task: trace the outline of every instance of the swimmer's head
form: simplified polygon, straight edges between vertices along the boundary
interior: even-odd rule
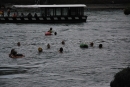
[[[38,49],[38,52],[42,52],[43,50],[40,46]]]
[[[50,44],[47,44],[47,49],[50,49]]]
[[[63,53],[63,49],[62,46],[59,50],[60,53]]]
[[[64,41],[61,42],[64,46],[65,42]]]
[[[55,32],[54,35],[57,35],[57,32]]]
[[[21,45],[19,41],[17,44],[17,46],[20,46]]]
[[[101,44],[99,44],[99,48],[102,48],[104,46]]]
[[[17,54],[17,51],[14,50],[16,49],[12,49],[10,54],[15,55]]]
[[[52,30],[52,28],[49,29]]]
[[[91,41],[90,46],[93,47],[94,43],[92,42]]]

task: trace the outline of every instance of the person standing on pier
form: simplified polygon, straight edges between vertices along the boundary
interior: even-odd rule
[[[10,9],[8,9],[7,12],[8,18],[10,15]]]
[[[3,18],[4,16],[4,11],[2,10],[0,10],[0,14]]]

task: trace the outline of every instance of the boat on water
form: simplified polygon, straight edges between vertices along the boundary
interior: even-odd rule
[[[86,22],[87,18],[87,17],[84,13],[84,8],[87,6],[84,4],[66,4],[64,5],[14,5],[13,4],[12,9],[15,9],[14,15],[13,16],[11,15],[0,16],[0,23],[71,23],[82,22]],[[34,10],[32,11],[34,12],[29,12],[29,11],[25,13],[24,12],[24,8],[25,10],[28,9],[36,9]],[[19,10],[23,10],[23,12],[21,11]]]

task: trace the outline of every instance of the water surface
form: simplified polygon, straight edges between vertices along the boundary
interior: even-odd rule
[[[115,74],[123,68],[130,66],[130,15],[124,15],[122,10],[113,10],[110,9],[106,10],[100,10],[86,11],[85,14],[88,15],[88,19],[86,23],[79,23],[73,24],[75,23],[45,24],[40,24],[8,23],[0,24],[0,56],[1,54],[0,61],[0,86],[3,87],[9,87],[7,86],[14,87],[110,87],[109,85],[113,78]],[[9,58],[8,53],[9,55],[11,48],[15,48],[19,53],[22,53],[26,56],[23,58],[15,59]],[[94,42],[94,47],[90,47],[87,49],[82,49],[79,47],[81,43],[86,43],[89,45],[90,42]],[[57,35],[45,36],[45,32],[49,30],[51,26],[56,33],[57,31]],[[43,52],[39,54],[37,50],[39,46],[43,48]],[[60,47],[63,47],[64,51],[61,55],[58,51]],[[103,48],[99,50],[98,45],[103,43]],[[51,49],[47,49],[46,45],[49,43],[51,45]],[[62,45],[60,41],[65,40],[65,45]],[[22,42],[20,47],[17,46],[17,42]]]

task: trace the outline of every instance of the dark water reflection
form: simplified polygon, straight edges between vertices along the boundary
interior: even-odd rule
[[[87,87],[109,87],[110,80],[112,81],[114,74],[123,68],[130,66],[130,33],[130,16],[123,15],[123,10],[113,10],[107,9],[109,10],[91,11],[86,12],[88,19],[86,23],[68,24],[60,23],[62,24],[12,24],[0,24],[0,56],[1,54],[0,61],[0,87],[8,87],[6,86],[15,87]],[[24,58],[14,59],[9,58],[8,55],[13,47],[20,53],[26,54]],[[79,46],[81,42],[87,43],[94,42],[94,47],[90,47],[90,45],[88,49],[81,49]],[[55,32],[56,31],[58,35],[46,36],[45,37],[45,33],[51,26]],[[43,52],[39,54],[37,50],[39,46],[43,48]],[[61,55],[58,51],[60,47],[64,47],[64,51]],[[98,46],[100,43],[103,44],[103,48],[99,50]],[[47,49],[46,46],[49,42],[51,46],[51,49]],[[60,41],[65,40],[65,45],[62,45]],[[22,42],[20,47],[17,46],[17,42]]]

